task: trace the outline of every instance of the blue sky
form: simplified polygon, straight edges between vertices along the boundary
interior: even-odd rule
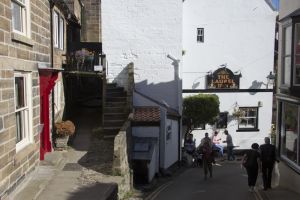
[[[279,8],[279,0],[272,0],[273,4],[277,11]]]

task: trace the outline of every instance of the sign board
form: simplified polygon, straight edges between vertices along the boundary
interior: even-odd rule
[[[239,82],[241,75],[242,74],[235,75],[232,71],[225,67],[218,69],[211,74],[206,76],[207,89],[239,89]]]

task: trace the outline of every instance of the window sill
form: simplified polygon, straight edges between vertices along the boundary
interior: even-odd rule
[[[300,166],[298,166],[286,157],[284,155],[280,155],[281,161],[290,168],[297,173],[300,174]]]
[[[240,129],[236,130],[236,132],[258,132],[261,130],[257,129]]]
[[[14,41],[27,45],[32,47],[34,44],[33,40],[27,37],[17,33],[13,32],[11,33],[12,41]]]
[[[35,144],[31,144],[27,145],[27,146],[16,153],[14,161],[15,161],[15,164],[18,164],[23,160],[31,153],[35,151],[36,151],[37,147],[36,149],[37,145]]]

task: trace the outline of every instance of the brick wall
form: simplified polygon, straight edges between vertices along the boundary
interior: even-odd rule
[[[48,0],[30,0],[30,24],[31,28],[30,33],[31,37],[23,36],[12,31],[12,19],[11,0],[1,0],[0,3],[0,199],[5,198],[24,178],[27,174],[33,170],[39,161],[39,135],[40,113],[39,78],[37,67],[38,61],[49,65],[50,59],[50,26],[49,5]],[[14,84],[14,71],[26,72],[31,75],[30,86],[32,90],[31,105],[31,115],[29,120],[32,121],[32,126],[29,130],[33,137],[31,143],[20,150],[16,152],[16,122],[15,107]]]
[[[101,21],[100,12],[101,2],[98,0],[82,0],[83,5],[84,3],[83,15],[82,30],[81,34],[82,39],[81,40],[85,42],[101,42]]]

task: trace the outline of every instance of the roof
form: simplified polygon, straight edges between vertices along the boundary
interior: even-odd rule
[[[159,125],[160,123],[160,109],[159,107],[149,106],[141,106],[139,107],[134,107],[133,120],[132,119],[133,125]]]
[[[288,18],[293,17],[300,16],[300,8],[297,9],[289,14],[280,19],[279,20],[279,21],[283,21]]]
[[[272,2],[270,1],[272,0],[265,0],[265,1],[273,11],[276,11],[276,9]]]

